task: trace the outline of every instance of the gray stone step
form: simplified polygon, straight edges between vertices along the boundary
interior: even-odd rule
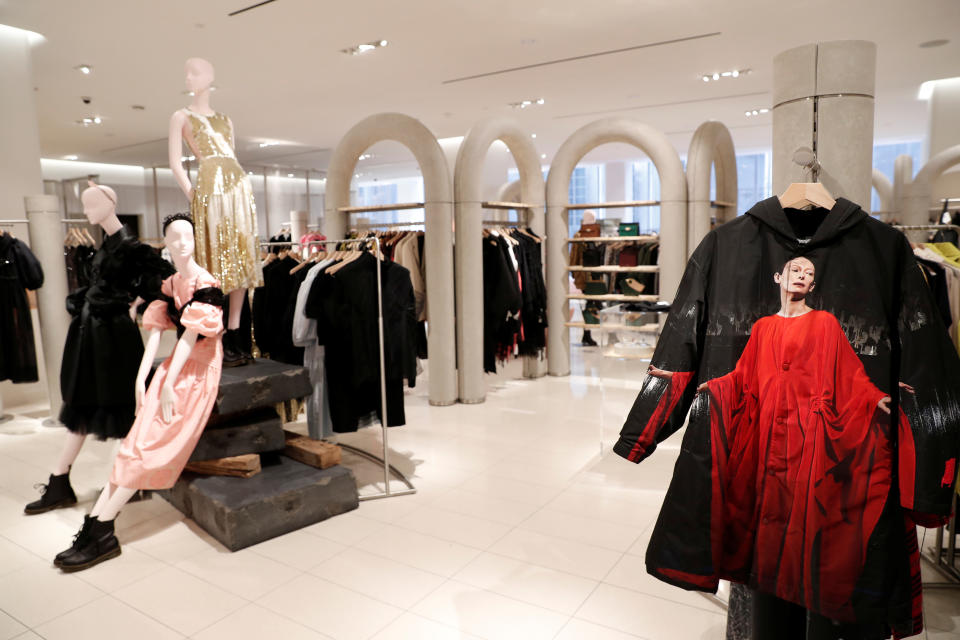
[[[342,465],[320,470],[279,455],[273,465],[264,466],[260,474],[249,478],[236,478],[216,476],[199,476],[185,471],[172,489],[157,492],[165,499],[232,551],[238,550],[357,508],[358,496],[355,478],[350,470]]]
[[[189,461],[200,461],[246,454],[281,450],[285,448],[285,439],[282,421],[274,409],[264,408],[248,412],[227,416],[212,416],[191,456]]]
[[[307,396],[313,393],[307,370],[303,367],[286,364],[267,359],[258,358],[251,364],[238,367],[224,368],[222,372],[218,397],[213,412],[224,415],[265,407],[270,407],[283,401]]]

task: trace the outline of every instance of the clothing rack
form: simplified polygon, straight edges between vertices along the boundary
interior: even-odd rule
[[[337,443],[343,448],[369,460],[382,464],[384,475],[384,491],[359,496],[359,500],[363,501],[415,494],[417,490],[412,483],[404,474],[389,463],[386,387],[385,354],[383,319],[382,278],[381,271],[378,264],[376,272],[380,374],[381,406],[381,416],[380,420],[382,433],[383,451],[382,457],[351,445]],[[373,243],[377,257],[382,255],[380,240],[375,236],[336,240],[312,241],[305,243],[303,247],[318,245],[363,244]],[[400,479],[408,488],[398,491],[392,491],[390,484],[391,473]],[[288,245],[302,246],[298,242],[261,242],[259,246]]]
[[[934,230],[952,230],[960,232],[960,225],[946,224],[927,224],[925,225],[891,225],[895,228],[902,231]]]

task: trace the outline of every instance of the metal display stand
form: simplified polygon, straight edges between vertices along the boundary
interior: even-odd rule
[[[383,450],[382,457],[354,446],[338,443],[340,447],[375,462],[383,465],[384,491],[359,496],[359,500],[363,501],[415,494],[417,490],[410,480],[399,470],[390,464],[389,459],[385,359],[385,350],[383,320],[382,278],[381,270],[378,265],[376,272],[377,291],[378,327],[381,406],[380,422],[382,433]],[[372,236],[362,238],[316,241],[309,241],[304,247],[319,245],[340,245],[347,244],[364,245],[373,244],[378,260],[382,255],[379,237]],[[398,491],[391,490],[390,481],[391,472],[408,487]],[[299,242],[261,242],[260,246],[280,245],[301,247]]]

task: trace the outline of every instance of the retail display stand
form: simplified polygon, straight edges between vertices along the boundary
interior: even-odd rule
[[[172,489],[160,491],[160,495],[232,551],[238,550],[357,508],[358,498],[355,477],[347,467],[337,466],[321,470],[280,455],[286,446],[282,422],[274,407],[277,403],[311,394],[312,388],[306,368],[257,358],[251,365],[224,370],[214,411],[190,460],[201,461],[250,454],[261,454],[262,470],[250,478],[200,475],[186,470]]]

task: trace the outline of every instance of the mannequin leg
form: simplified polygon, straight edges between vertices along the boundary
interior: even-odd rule
[[[53,470],[53,475],[60,475],[67,474],[79,453],[85,441],[86,434],[80,434],[68,431],[60,457],[56,465]]]
[[[40,499],[30,503],[24,508],[25,515],[33,515],[43,513],[58,508],[76,504],[77,500],[76,495],[69,481],[69,471],[85,441],[86,435],[68,431],[60,457],[43,490]]]
[[[229,312],[227,329],[232,330],[238,329],[240,324],[241,314],[244,298],[247,292],[242,287],[229,292]]]
[[[119,487],[111,483],[106,487],[101,495],[101,499],[110,488],[110,494],[104,505],[100,505],[100,499],[91,514],[102,522],[106,522],[114,520],[122,509],[138,490],[134,488]]]

